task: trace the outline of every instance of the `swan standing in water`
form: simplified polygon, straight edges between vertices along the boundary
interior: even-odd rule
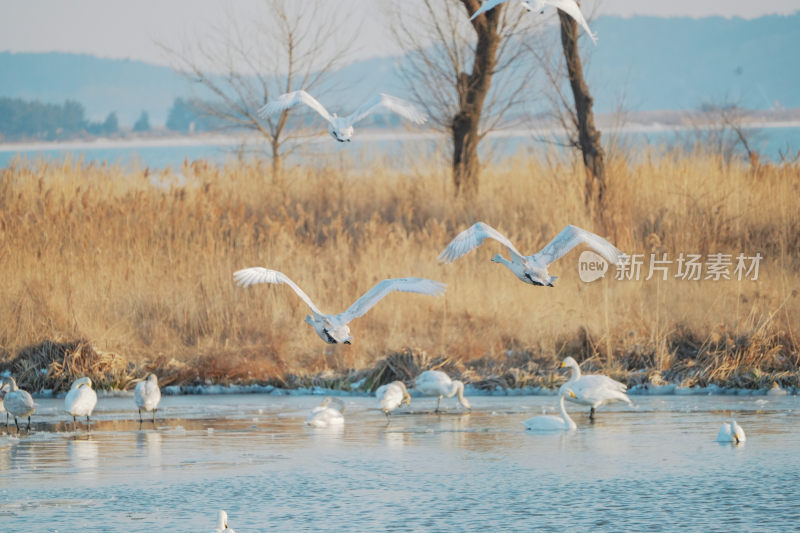
[[[7,390],[3,399],[6,411],[13,417],[18,431],[19,429],[18,418],[23,418],[27,417],[28,423],[26,428],[30,431],[31,423],[30,415],[35,411],[37,406],[34,402],[30,394],[26,390],[19,389],[13,377],[4,377],[3,382],[8,385]]]
[[[529,12],[536,11],[543,13],[546,6],[551,6],[562,11],[574,19],[577,23],[581,25],[596,46],[597,42],[597,37],[591,30],[575,0],[522,0],[521,3]],[[485,12],[510,0],[487,0],[482,5],[470,18],[470,21]]]
[[[397,380],[388,384],[383,385],[376,390],[375,394],[379,401],[381,410],[386,415],[387,423],[390,419],[390,413],[395,409],[402,406],[403,402],[410,406],[411,397],[405,385],[402,381]]]
[[[343,413],[345,409],[345,404],[341,399],[332,397],[325,397],[321,406],[314,408],[306,420],[305,424],[312,427],[319,428],[324,428],[332,426],[344,425],[344,420]]]
[[[92,388],[92,380],[88,377],[83,377],[75,380],[65,398],[65,410],[69,415],[73,416],[73,424],[75,424],[77,417],[86,417],[87,425],[90,424],[90,417],[97,402],[97,394]]]
[[[527,419],[523,423],[527,430],[536,431],[571,431],[577,428],[575,422],[571,419],[566,410],[564,400],[566,396],[572,399],[577,395],[572,391],[567,389],[559,393],[560,398],[559,403],[561,416],[547,415],[541,415]]]
[[[371,289],[357,300],[344,312],[337,314],[329,315],[321,312],[306,293],[283,273],[261,267],[253,267],[236,271],[233,278],[240,286],[245,287],[259,283],[288,284],[295,292],[311,309],[313,315],[307,315],[305,321],[313,327],[320,338],[330,344],[350,344],[352,339],[348,325],[350,321],[363,315],[383,298],[393,291],[408,292],[438,296],[444,292],[446,285],[442,283],[422,278],[408,278],[386,279],[378,283]]]
[[[523,282],[538,286],[552,286],[557,277],[549,275],[548,266],[563,256],[580,243],[584,243],[596,251],[613,264],[617,264],[625,255],[605,239],[595,234],[572,225],[568,225],[540,251],[529,256],[523,256],[506,237],[496,230],[483,222],[478,222],[456,236],[439,256],[439,260],[448,263],[461,257],[480,245],[487,238],[491,238],[506,246],[512,259],[508,260],[497,253],[491,261],[503,264],[507,267]]]
[[[4,381],[0,385],[0,414],[5,413],[6,415],[6,426],[8,426],[9,418],[9,414],[6,410],[4,404],[4,399],[5,395],[10,389],[10,385]]]
[[[731,421],[723,423],[719,430],[716,441],[722,443],[733,443],[737,445],[746,441],[746,436],[744,431],[740,425],[733,420],[729,420]]]
[[[568,398],[572,402],[591,406],[590,419],[593,419],[596,407],[615,402],[626,402],[629,406],[633,405],[626,393],[627,386],[607,376],[598,374],[590,375],[582,375],[577,361],[571,357],[567,357],[562,361],[561,368],[569,367],[572,371],[570,379],[558,389],[561,395],[568,389],[575,393]]]
[[[222,533],[226,532],[230,533],[234,533],[236,532],[228,527],[228,519],[226,511],[220,509],[218,516],[217,524],[216,529],[211,533]]]
[[[146,380],[140,382],[136,385],[134,393],[134,400],[139,411],[140,425],[142,422],[142,409],[146,412],[153,411],[153,424],[155,424],[156,413],[161,397],[160,389],[158,383],[158,379],[156,375],[152,373],[147,376]]]
[[[437,405],[435,412],[439,411],[440,402],[443,397],[450,398],[457,394],[459,404],[470,411],[471,407],[469,401],[463,396],[464,386],[463,382],[457,380],[453,380],[445,373],[441,371],[428,370],[423,372],[416,378],[414,388],[424,395],[429,396],[438,396]]]
[[[363,104],[353,114],[343,117],[338,117],[335,113],[331,115],[316,99],[304,90],[298,90],[280,96],[258,109],[257,114],[263,118],[280,113],[298,104],[305,104],[324,118],[328,123],[328,130],[332,137],[341,142],[350,142],[353,134],[353,125],[380,108],[385,108],[419,125],[423,124],[426,120],[426,116],[418,110],[410,103],[399,98],[385,94],[380,94]]]

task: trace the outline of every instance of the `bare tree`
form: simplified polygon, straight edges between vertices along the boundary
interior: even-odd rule
[[[577,132],[577,144],[582,152],[584,165],[586,169],[585,202],[590,209],[596,209],[596,214],[602,214],[606,188],[605,161],[605,154],[600,143],[601,133],[595,128],[592,97],[583,75],[583,68],[578,48],[578,25],[575,19],[559,9],[558,13],[560,21],[562,46],[570,84],[574,100],[574,125]]]
[[[555,118],[566,134],[567,139],[565,146],[580,150],[586,172],[586,177],[584,193],[585,204],[595,218],[602,224],[603,208],[606,193],[605,154],[600,142],[601,134],[595,127],[593,108],[593,99],[583,74],[583,66],[578,47],[578,23],[570,16],[561,10],[557,10],[560,25],[561,53],[548,46],[539,46],[533,51],[552,91],[548,94]],[[566,93],[564,83],[564,78],[568,79],[571,94]]]
[[[401,71],[414,99],[430,116],[433,124],[450,133],[452,142],[452,172],[456,194],[471,195],[478,191],[480,163],[478,155],[478,145],[488,132],[501,126],[514,109],[519,109],[525,100],[533,62],[524,60],[529,49],[519,44],[529,34],[531,19],[523,16],[524,12],[514,9],[512,13],[507,13],[506,5],[500,5],[469,22],[469,17],[481,6],[480,0],[423,0],[424,8],[420,11],[395,9],[392,28],[398,44],[409,53]]]
[[[762,132],[757,128],[747,126],[748,114],[739,104],[727,101],[723,103],[705,103],[701,105],[699,112],[687,113],[684,118],[691,126],[688,135],[684,135],[683,143],[687,149],[701,149],[711,153],[720,154],[726,162],[732,160],[739,145],[743,148],[747,159],[753,168],[757,169],[759,165],[759,155],[753,147]]]
[[[259,12],[243,16],[228,10],[226,21],[214,28],[213,35],[200,37],[185,45],[180,51],[163,46],[175,62],[174,67],[189,80],[203,88],[210,98],[196,98],[193,102],[195,108],[201,113],[215,118],[227,128],[252,131],[263,137],[269,146],[274,178],[281,174],[283,157],[291,151],[286,143],[304,135],[301,130],[286,127],[293,109],[287,110],[276,117],[260,118],[255,111],[270,99],[284,93],[299,89],[311,90],[322,87],[337,65],[346,44],[336,39],[341,17],[333,5],[323,0],[296,2],[292,0],[263,0]]]

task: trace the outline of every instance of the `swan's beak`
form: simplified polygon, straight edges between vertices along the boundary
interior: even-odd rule
[[[351,343],[351,341],[350,340],[347,340],[343,341],[343,345],[344,344],[350,345]]]
[[[560,368],[564,368],[565,367],[565,363],[563,361],[560,366]]]

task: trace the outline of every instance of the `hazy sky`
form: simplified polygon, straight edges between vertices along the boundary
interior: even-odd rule
[[[188,36],[200,36],[225,14],[226,7],[234,3],[220,0],[139,0],[135,2],[115,0],[26,0],[0,0],[0,51],[58,51],[93,54],[104,57],[128,58],[163,64],[167,62],[157,42],[175,46]],[[628,16],[639,14],[662,16],[683,16],[700,17],[714,15],[751,18],[766,14],[788,14],[800,10],[799,0],[583,0],[584,12],[591,12],[596,5],[598,14]],[[362,21],[361,32],[354,36],[349,61],[380,55],[390,55],[398,52],[391,38],[387,38],[384,13],[381,4],[390,0],[336,0],[343,11]],[[236,0],[236,11],[251,12],[259,0]],[[420,0],[401,0],[412,10]]]

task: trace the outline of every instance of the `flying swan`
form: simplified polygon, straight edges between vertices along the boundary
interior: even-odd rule
[[[30,394],[26,391],[18,388],[17,384],[14,378],[9,376],[3,378],[3,382],[8,385],[7,390],[3,398],[6,411],[13,417],[18,431],[19,429],[18,418],[23,418],[27,417],[28,423],[26,428],[30,431],[31,423],[30,415],[36,410],[37,404],[35,404]]]
[[[435,412],[438,412],[441,400],[444,397],[450,398],[457,394],[458,402],[465,408],[469,410],[471,406],[469,402],[464,396],[464,383],[458,380],[453,380],[445,373],[441,371],[431,370],[423,371],[416,379],[414,388],[424,395],[429,396],[438,396],[437,405]]]
[[[597,37],[590,29],[578,5],[575,0],[522,0],[521,3],[528,11],[538,11],[543,14],[545,6],[551,6],[561,10],[571,17],[580,24],[595,44],[597,43]],[[470,17],[470,21],[479,15],[509,0],[488,0]]]
[[[90,423],[90,417],[97,403],[97,394],[92,388],[92,380],[88,377],[83,377],[75,380],[65,398],[65,411],[73,417],[73,422],[75,425],[77,417],[81,417],[85,416],[88,424]]]
[[[257,114],[263,118],[278,114],[299,104],[305,104],[324,118],[328,123],[328,131],[338,142],[350,142],[353,134],[353,126],[371,113],[383,107],[409,120],[418,125],[422,124],[427,120],[425,115],[415,108],[411,103],[396,97],[382,93],[363,104],[351,115],[340,117],[335,113],[331,115],[316,99],[304,90],[297,90],[279,96],[257,110]]]
[[[390,413],[397,408],[402,406],[403,402],[410,406],[411,397],[405,385],[402,381],[397,380],[385,385],[383,385],[376,390],[375,394],[379,401],[381,411],[386,415],[387,423],[390,419]]]
[[[716,441],[722,443],[733,443],[737,445],[746,441],[746,436],[744,431],[740,425],[732,419],[728,422],[726,422],[720,427]]]
[[[314,408],[304,424],[317,428],[326,428],[332,426],[344,425],[344,420],[343,413],[345,409],[345,405],[343,401],[338,398],[330,397],[325,397],[321,406]]]
[[[217,524],[216,528],[212,533],[234,533],[236,532],[228,527],[228,519],[226,511],[220,509],[218,516]]]
[[[136,385],[134,393],[134,400],[139,412],[140,425],[142,422],[142,409],[146,412],[153,411],[153,416],[152,420],[155,425],[156,412],[161,398],[160,389],[158,383],[158,377],[151,372],[144,381],[141,381]]]
[[[572,372],[569,380],[559,388],[559,393],[564,394],[567,390],[574,393],[566,399],[576,403],[591,406],[590,419],[594,418],[596,408],[603,405],[616,402],[625,402],[629,405],[633,405],[626,392],[628,386],[602,374],[582,375],[577,360],[571,357],[567,357],[562,361],[561,368],[570,368]]]
[[[240,286],[245,287],[259,283],[288,284],[295,292],[311,309],[313,315],[307,315],[305,321],[313,327],[320,338],[330,344],[350,344],[352,339],[348,325],[350,321],[363,315],[383,298],[393,291],[408,292],[431,295],[440,295],[444,292],[446,285],[432,280],[421,278],[406,278],[386,279],[381,281],[357,300],[345,312],[330,315],[321,312],[306,293],[289,278],[281,272],[261,267],[253,267],[236,271],[233,278]]]
[[[596,234],[572,225],[568,225],[540,251],[530,256],[523,256],[506,237],[496,230],[483,222],[478,222],[456,236],[439,256],[440,261],[450,263],[466,254],[483,243],[486,238],[491,238],[506,246],[512,259],[508,260],[497,253],[491,261],[503,264],[507,267],[523,282],[538,286],[552,286],[557,277],[548,275],[548,266],[563,256],[578,244],[583,243],[589,246],[613,264],[617,264],[626,256],[609,242]]]

